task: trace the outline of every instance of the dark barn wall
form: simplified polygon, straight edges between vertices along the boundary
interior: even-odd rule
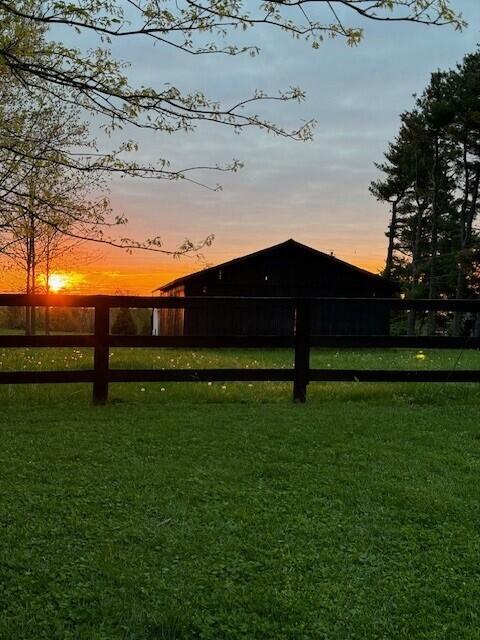
[[[263,306],[232,306],[215,308],[210,305],[202,309],[189,309],[185,311],[183,335],[290,335],[294,333],[295,321],[293,309],[276,307],[269,309]],[[313,334],[332,335],[389,335],[389,309],[378,305],[374,307],[364,304],[342,303],[325,303],[314,305],[312,309],[312,321],[311,330]],[[178,316],[180,310],[168,310]],[[180,335],[175,331],[163,335]]]
[[[293,309],[276,307],[269,309],[264,306],[255,306],[251,304],[247,306],[223,306],[216,309],[210,305],[204,308],[187,310],[185,316],[184,335],[289,335],[293,333],[294,321],[294,314]]]
[[[164,291],[165,295],[207,296],[340,297],[392,297],[392,285],[386,281],[303,246],[288,242],[269,250],[198,273],[184,280],[181,293],[178,286]],[[207,306],[203,309],[165,310],[165,321],[161,329],[162,335],[176,335],[183,323],[183,335],[245,335],[252,334],[275,335],[288,335],[294,333],[294,315],[292,310],[287,308],[243,307],[217,307]],[[327,303],[313,310],[312,332],[318,334],[389,334],[389,313],[385,308],[343,302],[340,306]]]
[[[390,312],[388,307],[380,304],[371,305],[354,302],[343,301],[339,303],[325,302],[315,305],[312,314],[312,323],[311,332],[318,335],[388,335],[390,330]]]

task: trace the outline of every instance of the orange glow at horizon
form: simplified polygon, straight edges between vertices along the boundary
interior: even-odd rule
[[[187,259],[178,260],[155,259],[151,256],[140,256],[133,258],[119,260],[117,256],[106,255],[101,263],[84,264],[79,256],[77,269],[57,269],[50,274],[49,289],[51,293],[130,295],[152,295],[155,289],[177,278],[202,269],[206,266],[217,265],[236,257],[250,253],[258,247],[241,246],[229,251],[224,250],[209,255],[207,264]],[[367,251],[360,253],[357,246],[353,252],[347,247],[342,251],[335,252],[336,257],[374,273],[379,273],[383,266],[383,260],[379,251]],[[12,271],[9,278],[5,278],[3,284],[5,293],[22,290],[22,278],[20,273]],[[46,274],[38,274],[39,293],[46,290]]]
[[[48,279],[48,292],[54,294],[61,293],[82,294],[137,295],[151,295],[156,288],[176,278],[198,270],[199,266],[186,263],[173,269],[166,265],[162,268],[153,270],[148,266],[131,265],[107,264],[102,265],[104,269],[99,269],[97,265],[87,266],[81,271],[56,271],[51,273]],[[40,274],[37,279],[38,293],[47,291],[47,278],[45,274]],[[13,272],[9,289],[15,291],[22,280],[16,281]]]
[[[52,292],[62,292],[90,294],[131,295],[152,295],[155,289],[175,279],[202,269],[202,265],[186,261],[173,267],[168,264],[160,264],[156,270],[148,266],[134,265],[130,266],[117,264],[113,265],[104,265],[105,269],[87,268],[81,272],[62,272],[58,282],[55,278],[55,289],[51,280],[50,287]],[[372,273],[378,274],[383,266],[383,262],[371,260],[349,260],[342,256],[336,256]],[[211,262],[215,265],[232,258],[228,256],[222,257]]]
[[[65,291],[73,292],[78,289],[78,285],[84,281],[85,277],[82,273],[71,271],[54,271],[48,277],[48,284],[47,281],[47,276],[44,274],[40,275],[38,280],[39,284],[51,293],[57,293]]]

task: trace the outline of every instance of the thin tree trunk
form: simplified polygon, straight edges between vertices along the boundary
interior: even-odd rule
[[[465,273],[463,264],[459,264],[458,267],[456,285],[455,299],[459,300],[464,297],[464,293]],[[456,311],[454,314],[453,331],[453,336],[460,336],[461,332],[462,323],[463,317],[463,313],[460,311]],[[464,258],[460,258],[461,261]]]
[[[474,333],[474,337],[480,337],[480,313],[477,313],[476,315],[475,322]]]
[[[439,137],[437,132],[435,136],[434,157],[434,161],[432,173],[433,183],[432,211],[431,232],[431,254],[430,271],[429,294],[429,299],[435,299],[438,295],[438,281],[437,264],[438,242],[438,171],[439,149]],[[436,327],[436,321],[435,312],[431,310],[428,315],[427,328],[428,335],[434,335]]]
[[[45,269],[46,289],[46,294],[49,295],[50,291],[50,250],[49,237],[47,238],[46,261]],[[46,305],[45,310],[45,334],[48,335],[50,334],[50,307]]]
[[[31,312],[31,335],[36,335],[36,319],[37,321],[36,307],[32,306],[31,308],[30,306]],[[36,276],[35,264],[33,267],[33,282]],[[36,288],[34,284],[32,288],[32,293],[35,294],[36,292]]]
[[[46,306],[45,309],[45,333],[46,335],[50,335],[50,307]],[[47,294],[49,293],[47,290]]]
[[[399,199],[392,201],[392,208],[391,219],[389,227],[388,240],[388,245],[386,262],[385,266],[384,275],[386,278],[390,278],[392,273],[393,265],[394,242],[395,242],[397,226],[397,208],[401,198],[397,198]]]
[[[419,262],[421,254],[421,241],[423,229],[423,217],[425,209],[424,203],[421,203],[417,197],[417,212],[415,224],[415,237],[412,249],[412,286],[414,290],[418,286],[420,274],[419,273]],[[417,311],[413,309],[408,312],[408,318],[407,329],[408,335],[415,335],[415,330],[417,315]]]
[[[31,293],[31,256],[30,241],[30,237],[27,237],[26,242],[27,249],[26,262],[26,284],[25,289],[27,295]],[[25,333],[27,336],[31,335],[31,307],[26,305],[25,310]]]
[[[472,188],[470,205],[468,208],[468,201],[462,207],[462,224],[461,235],[462,245],[461,247],[462,253],[460,257],[458,268],[456,290],[456,299],[460,299],[464,297],[466,293],[465,288],[466,283],[465,254],[472,246],[473,225],[476,215],[480,186],[480,167],[477,166],[475,172]],[[461,312],[456,312],[454,320],[454,335],[460,335],[462,315]]]
[[[464,295],[465,274],[464,261],[464,253],[466,246],[466,225],[467,209],[469,200],[470,186],[470,175],[468,161],[468,134],[465,133],[463,148],[463,166],[465,181],[464,191],[463,196],[459,219],[459,235],[460,245],[459,256],[457,262],[457,271],[455,299],[462,299]],[[454,314],[453,333],[456,337],[460,335],[463,316],[462,312],[458,311]]]
[[[31,243],[31,250],[32,254],[31,271],[32,274],[31,279],[31,290],[32,294],[36,294],[36,262],[35,229],[35,220],[32,214],[31,219],[32,234]],[[31,311],[31,323],[30,327],[31,331],[31,335],[36,335],[36,307],[30,307]]]

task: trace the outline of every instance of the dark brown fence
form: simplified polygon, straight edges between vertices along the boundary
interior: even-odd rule
[[[75,335],[0,335],[0,348],[18,347],[88,347],[94,349],[94,366],[93,370],[45,371],[0,371],[0,384],[39,383],[93,383],[93,402],[103,404],[107,401],[109,382],[141,382],[248,381],[293,381],[293,399],[298,402],[305,402],[307,386],[310,381],[420,382],[480,382],[480,370],[374,370],[316,369],[310,368],[310,347],[356,348],[480,349],[480,336],[451,337],[444,335],[422,336],[392,335],[314,335],[311,331],[312,308],[321,309],[322,302],[330,308],[336,304],[345,308],[352,304],[368,305],[384,311],[386,306],[393,313],[410,310],[417,312],[450,312],[474,314],[478,319],[480,312],[480,300],[409,300],[401,299],[279,298],[149,297],[127,296],[37,295],[3,294],[0,298],[0,307],[74,307],[93,308],[95,313],[95,334]],[[205,304],[217,309],[219,314],[228,305],[262,308],[287,307],[292,308],[294,320],[291,335],[179,336],[119,336],[110,334],[110,309],[115,308],[146,308],[187,309],[205,307]],[[171,370],[109,369],[109,347],[156,347],[223,348],[227,347],[262,348],[294,348],[294,366],[290,369],[177,369]]]

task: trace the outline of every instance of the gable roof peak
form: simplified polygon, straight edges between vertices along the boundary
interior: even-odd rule
[[[299,242],[292,238],[290,238],[284,241],[250,253],[193,273],[183,276],[161,286],[153,291],[164,291],[184,283],[185,281],[205,275],[207,273],[215,271],[231,265],[242,263],[255,257],[270,253],[278,249],[292,247],[303,251],[334,264],[349,271],[361,274],[365,277],[376,281],[395,286],[392,282],[379,275],[373,273],[337,258],[332,254],[328,254],[318,250],[310,246]]]

